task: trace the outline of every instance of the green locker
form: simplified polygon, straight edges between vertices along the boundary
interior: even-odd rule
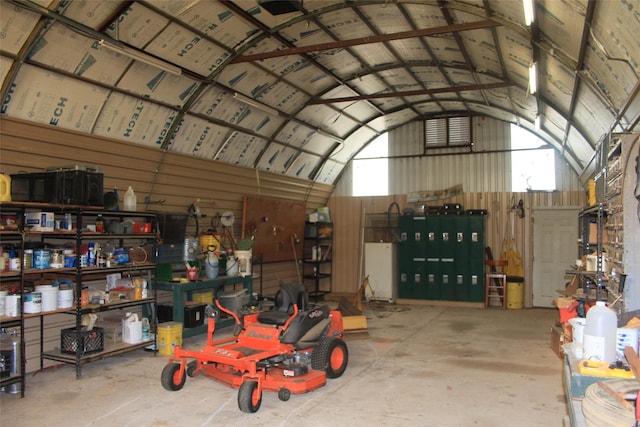
[[[473,302],[484,302],[484,267],[484,262],[485,256],[484,249],[485,245],[484,226],[486,215],[468,215],[470,243],[469,244],[469,273],[470,277],[469,288],[469,296],[468,301]]]
[[[444,215],[440,217],[440,233],[438,237],[440,238],[440,299],[451,301],[455,300],[456,278],[456,236],[458,217],[457,215]]]
[[[425,258],[414,258],[413,268],[414,278],[414,285],[413,294],[415,299],[430,299],[429,296],[430,289],[429,280],[429,275],[427,271],[429,263],[425,262]]]
[[[414,224],[412,216],[401,216],[399,220],[400,234],[400,241],[398,245],[397,257],[398,275],[398,298],[410,299],[415,298],[414,293],[414,287],[413,260],[414,252],[413,227]]]
[[[441,263],[441,217],[438,215],[429,215],[425,217],[425,227],[424,225],[426,244],[426,266],[425,271],[426,299],[433,300],[442,300]]]
[[[398,297],[405,299],[417,299],[484,302],[484,215],[450,215],[404,216],[400,217],[400,241],[398,249]]]
[[[471,281],[469,262],[470,240],[471,240],[468,216],[464,215],[456,216],[455,239],[455,252],[454,256],[455,260],[455,301],[468,301]]]
[[[417,216],[413,218],[413,226],[412,233],[409,237],[413,239],[413,258],[424,258],[426,255],[425,227],[426,222],[424,216]]]
[[[441,294],[441,267],[440,259],[436,257],[437,258],[426,258],[426,260],[423,264],[424,273],[423,284],[423,291],[421,298],[431,300],[438,300],[442,299]]]

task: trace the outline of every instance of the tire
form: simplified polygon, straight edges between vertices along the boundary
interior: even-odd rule
[[[289,389],[285,388],[281,388],[278,392],[278,398],[282,401],[287,401],[289,400],[291,396],[291,392]]]
[[[186,372],[189,377],[193,377],[195,374],[195,370],[197,366],[195,359],[194,361],[189,362],[187,365]]]
[[[312,369],[324,371],[328,378],[337,378],[341,376],[346,369],[348,361],[348,350],[344,341],[335,337],[322,337],[312,353],[311,364]]]
[[[238,406],[241,411],[247,413],[256,413],[260,407],[262,398],[262,391],[258,388],[258,381],[248,380],[242,383],[239,389],[238,396]]]
[[[177,391],[183,388],[186,380],[186,376],[184,372],[180,375],[180,364],[176,363],[170,363],[165,366],[162,372],[161,377],[161,381],[162,385],[166,390],[171,391]]]

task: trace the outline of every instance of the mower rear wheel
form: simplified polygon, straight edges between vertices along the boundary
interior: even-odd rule
[[[165,366],[162,372],[161,377],[161,381],[162,385],[166,390],[171,391],[176,391],[182,389],[184,385],[186,380],[186,376],[184,371],[180,374],[180,363],[170,363]]]
[[[278,398],[282,401],[287,401],[289,400],[291,396],[291,392],[289,389],[285,388],[281,388],[278,392]]]
[[[238,396],[238,406],[241,411],[247,413],[256,413],[260,407],[262,398],[262,392],[259,388],[258,381],[248,380],[242,383],[239,389]]]
[[[311,364],[312,369],[318,370],[326,372],[327,378],[337,378],[341,376],[346,369],[348,361],[348,350],[344,341],[336,337],[322,337],[312,353]]]

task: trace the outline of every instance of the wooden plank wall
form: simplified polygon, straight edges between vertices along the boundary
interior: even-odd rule
[[[95,165],[103,170],[105,191],[118,187],[121,203],[126,189],[130,184],[134,189],[138,199],[138,210],[151,210],[167,212],[186,212],[191,203],[197,203],[204,217],[198,221],[198,231],[202,232],[217,224],[218,215],[230,210],[234,213],[236,220],[231,231],[235,239],[242,237],[242,212],[244,195],[274,198],[306,203],[307,214],[325,205],[333,190],[333,186],[322,184],[181,154],[161,151],[155,148],[106,139],[48,126],[37,125],[16,119],[2,118],[0,129],[0,160],[3,172],[8,174],[39,171],[46,167],[70,165]],[[271,263],[262,266],[263,294],[275,294],[280,280],[289,281],[298,279],[294,261]],[[194,235],[196,231],[195,219],[189,221],[188,233]]]
[[[504,240],[513,237],[524,264],[525,272],[525,294],[524,307],[531,307],[532,301],[532,234],[533,230],[532,211],[533,207],[556,206],[587,206],[587,192],[575,191],[571,192],[490,193],[465,193],[446,201],[430,202],[429,205],[441,205],[445,203],[459,203],[466,209],[486,209],[488,213],[485,230],[486,245],[490,247],[495,256],[501,254]],[[333,292],[344,293],[356,293],[362,279],[363,223],[365,213],[386,214],[391,202],[399,203],[400,210],[414,207],[407,203],[405,195],[381,197],[332,197],[329,202],[334,228],[334,252],[336,256],[333,263]],[[510,209],[514,202],[517,203],[522,198],[524,205],[525,217],[521,219]],[[559,278],[558,288],[563,288],[562,278]]]
[[[0,122],[0,170],[7,174],[42,171],[46,167],[72,165],[92,165],[103,169],[105,192],[117,187],[122,205],[125,190],[131,184],[138,197],[138,210],[147,209],[170,212],[186,212],[191,204],[197,202],[204,217],[199,222],[199,232],[208,229],[216,215],[231,210],[236,219],[232,232],[235,238],[241,237],[243,200],[245,195],[275,198],[306,203],[306,212],[325,206],[334,186],[321,184],[181,154],[160,151],[156,148],[125,143],[48,126],[38,125],[15,119],[1,117]],[[297,282],[296,262],[286,261],[253,266],[254,273],[263,273],[254,279],[254,290],[265,295],[274,295],[280,282]],[[27,358],[29,371],[39,369],[39,328],[37,319],[29,319],[27,323]],[[46,317],[45,351],[59,345],[61,325],[73,326],[72,316],[56,315]],[[188,233],[195,235],[195,221],[190,219]]]

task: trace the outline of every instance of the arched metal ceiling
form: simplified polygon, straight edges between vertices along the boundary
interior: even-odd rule
[[[138,1],[50,1],[5,0],[0,3],[0,65],[3,100],[2,114],[163,149],[332,184],[355,154],[378,135],[411,121],[463,112],[514,122],[534,131],[560,151],[578,174],[591,167],[595,147],[606,133],[639,130],[639,126],[640,1],[536,0],[533,24],[525,26],[522,0],[413,1],[395,0],[361,1],[304,0],[283,2],[182,0]],[[537,64],[538,90],[531,95],[528,73],[530,64]],[[130,58],[140,52],[145,56],[134,61]]]

